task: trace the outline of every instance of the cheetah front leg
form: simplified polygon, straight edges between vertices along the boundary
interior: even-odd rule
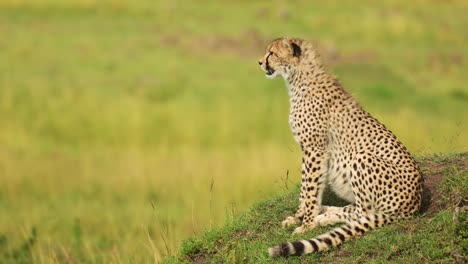
[[[306,163],[304,158],[304,156],[302,160],[301,179],[301,184],[299,200],[299,207],[294,215],[295,216],[289,216],[283,221],[282,222],[282,227],[284,228],[289,226],[292,225],[298,224],[302,222],[305,212],[306,190],[306,188],[305,183],[307,179],[306,178],[307,175],[305,174],[306,168],[307,170]]]
[[[324,151],[319,151],[309,148],[303,150],[302,169],[302,178],[300,198],[300,205],[299,209],[296,213],[295,217],[291,220],[292,217],[288,217],[283,223],[287,222],[292,223],[296,223],[302,220],[302,225],[295,229],[293,233],[302,233],[309,229],[315,228],[314,217],[319,214],[325,179],[324,175],[327,169],[328,161],[328,155],[326,155]]]

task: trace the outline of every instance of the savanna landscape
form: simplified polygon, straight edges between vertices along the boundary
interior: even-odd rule
[[[0,0],[0,263],[79,263],[230,262],[267,262],[266,241],[246,249],[244,238],[251,234],[238,231],[263,217],[245,213],[254,204],[266,200],[280,204],[257,229],[266,231],[251,241],[261,238],[279,240],[290,237],[290,230],[279,231],[279,219],[295,205],[300,174],[300,151],[288,128],[288,96],[282,80],[267,80],[257,63],[269,41],[280,36],[298,36],[317,43],[329,68],[341,81],[343,85],[365,108],[394,132],[420,162],[427,174],[443,175],[440,197],[446,210],[454,210],[466,203],[467,177],[466,155],[458,154],[468,151],[468,3],[463,1],[354,1],[193,1]],[[334,253],[306,258],[302,261],[324,260],[339,263],[342,257],[359,263],[374,256],[365,252],[364,245],[374,245],[377,252],[390,243],[402,244],[406,248],[381,255],[376,261],[409,261],[415,259],[398,259],[392,252],[412,252],[411,237],[396,238],[378,246],[376,234],[369,234],[367,242],[357,241]],[[466,233],[460,232],[464,247],[454,242],[438,255],[433,243],[419,244],[421,256],[435,255],[425,261],[463,261],[466,253]],[[464,227],[455,223],[448,229],[443,228],[452,218],[452,211],[445,211],[438,215],[434,212],[417,219],[436,218],[421,234],[437,234],[441,229],[456,232]],[[415,225],[402,223],[374,233],[394,234],[416,229]],[[228,247],[219,241],[224,236],[233,238],[237,245]],[[358,247],[362,255],[352,253],[351,247]],[[438,168],[440,162],[454,165]],[[217,248],[226,254],[216,257]],[[440,238],[452,238],[448,232]]]

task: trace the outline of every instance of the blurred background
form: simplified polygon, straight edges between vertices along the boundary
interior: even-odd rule
[[[43,263],[112,262],[150,262],[177,251],[181,240],[216,226],[246,210],[254,202],[294,187],[300,179],[300,152],[290,133],[288,125],[288,96],[283,80],[267,80],[256,63],[270,40],[282,36],[297,36],[316,42],[320,47],[329,68],[364,107],[393,131],[415,156],[468,151],[468,2],[463,1],[344,1],[270,1],[38,0],[0,0],[0,262],[19,261]]]

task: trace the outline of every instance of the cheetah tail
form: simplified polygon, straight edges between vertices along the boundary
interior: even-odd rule
[[[293,255],[297,256],[305,254],[326,250],[332,246],[336,246],[354,237],[359,236],[365,233],[370,229],[376,228],[391,222],[393,221],[388,215],[382,214],[372,214],[351,222],[310,240],[304,240],[293,242],[288,242],[269,248],[269,255],[272,257],[286,256]]]

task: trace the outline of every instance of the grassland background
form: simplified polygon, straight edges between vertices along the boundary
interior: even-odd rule
[[[393,130],[415,155],[464,151],[468,150],[468,22],[466,1],[343,1],[115,1],[57,1],[0,1],[0,262],[24,259],[36,262],[150,262],[175,251],[182,239],[234,216],[257,200],[282,191],[298,181],[300,154],[290,134],[287,121],[288,101],[283,80],[267,81],[256,62],[268,41],[279,36],[297,36],[316,41],[321,47],[331,69],[364,107]]]

